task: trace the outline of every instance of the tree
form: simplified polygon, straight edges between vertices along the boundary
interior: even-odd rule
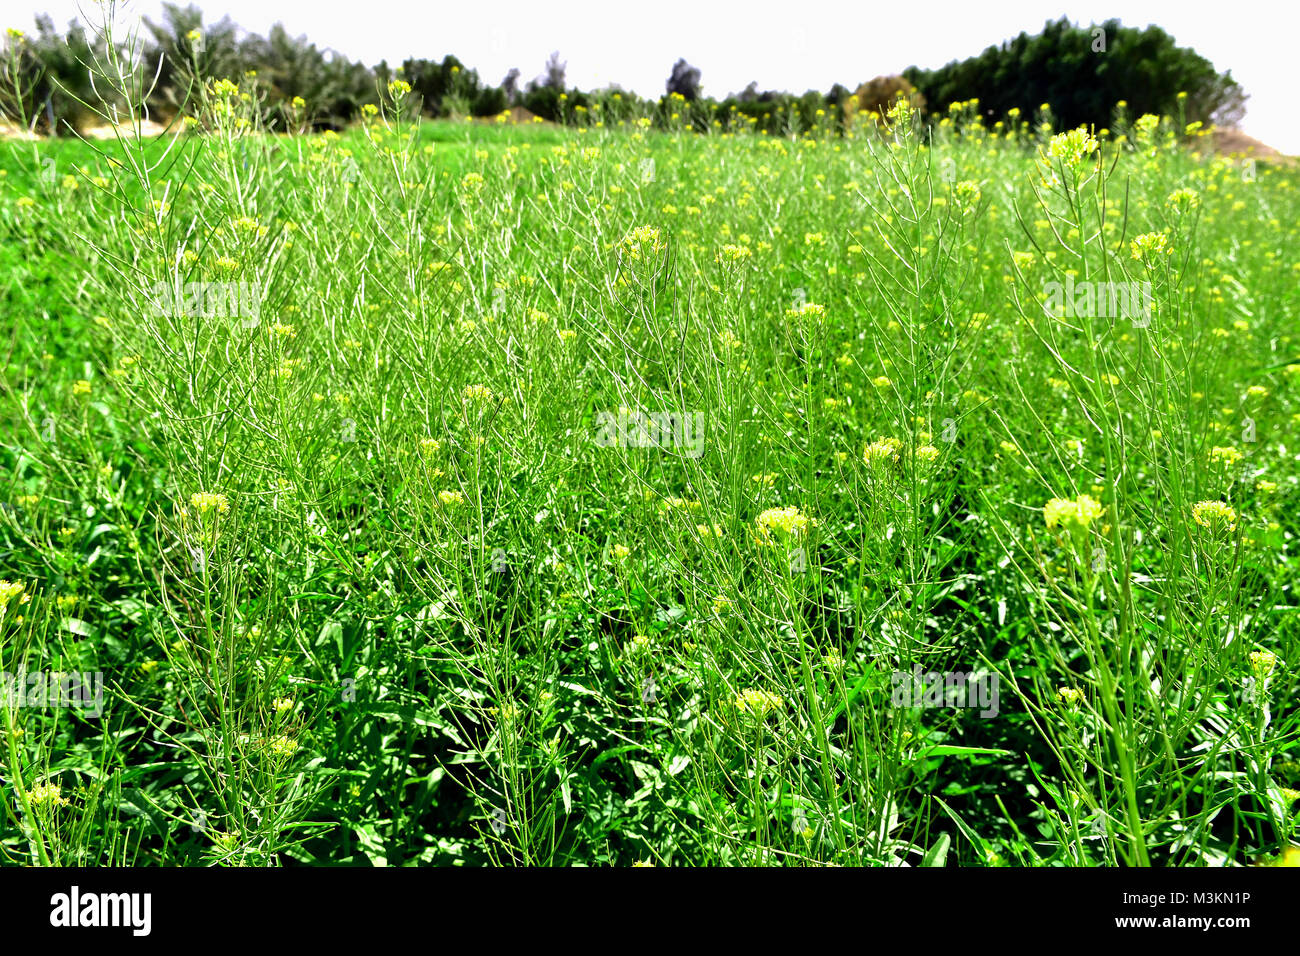
[[[1045,24],[1041,33],[1032,37],[1024,33],[998,46],[990,46],[977,57],[952,62],[934,71],[910,67],[903,74],[936,107],[977,97],[982,108],[999,117],[1014,107],[1028,112],[1047,102],[1062,129],[1082,125],[1109,126],[1116,102],[1126,100],[1132,113],[1179,115],[1179,92],[1186,92],[1185,120],[1230,125],[1240,120],[1246,96],[1229,72],[1219,74],[1210,62],[1189,48],[1178,47],[1171,36],[1154,24],[1140,31],[1112,19],[1099,26],[1073,26],[1065,17]]]
[[[548,89],[560,92],[564,91],[566,87],[566,77],[567,61],[561,63],[559,51],[554,51],[547,62],[540,85]]]
[[[700,96],[700,86],[701,72],[687,63],[684,58],[680,58],[672,68],[672,72],[666,83],[666,90],[669,95],[678,94],[688,101],[695,101]]]
[[[507,103],[513,105],[517,100],[519,96],[518,79],[521,74],[520,70],[516,68],[512,68],[503,80],[501,85],[501,89],[505,96]]]

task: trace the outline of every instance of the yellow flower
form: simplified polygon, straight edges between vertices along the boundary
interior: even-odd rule
[[[630,548],[622,544],[615,544],[612,549],[613,558],[618,561],[622,561],[626,559],[630,556],[631,552]]]
[[[750,688],[744,690],[737,694],[733,702],[738,712],[750,715],[761,721],[770,715],[785,708],[785,700],[779,695],[758,689]]]
[[[1086,529],[1104,513],[1104,507],[1089,494],[1080,494],[1074,500],[1057,498],[1050,499],[1044,507],[1044,515],[1047,527],[1051,529],[1061,526],[1070,529]]]
[[[1131,259],[1143,261],[1151,261],[1154,256],[1162,254],[1171,254],[1173,250],[1168,245],[1168,234],[1164,232],[1158,233],[1148,233],[1140,235],[1130,242]]]
[[[628,233],[620,242],[621,249],[628,258],[635,260],[641,259],[643,255],[652,256],[661,253],[666,247],[659,229],[649,226],[640,226]]]
[[[299,742],[294,738],[284,735],[278,735],[267,740],[269,752],[274,756],[285,758],[290,757],[297,753],[300,748]]]
[[[1048,158],[1059,159],[1064,167],[1072,170],[1078,167],[1084,159],[1098,149],[1098,142],[1085,127],[1081,126],[1073,130],[1054,136],[1049,143]]]
[[[902,442],[892,437],[882,437],[866,446],[863,453],[864,463],[871,464],[888,461],[896,461],[902,446]]]
[[[52,783],[37,784],[27,795],[29,802],[36,806],[48,805],[52,807],[65,806],[69,805],[69,801],[61,795],[60,787]]]
[[[1226,447],[1216,446],[1211,449],[1210,461],[1213,463],[1221,463],[1226,467],[1235,464],[1243,458],[1242,453],[1234,447]]]
[[[4,613],[10,603],[17,597],[21,605],[30,602],[30,595],[25,594],[25,585],[21,582],[12,582],[5,579],[0,581],[0,616]]]
[[[1062,687],[1057,691],[1056,696],[1058,700],[1070,707],[1076,707],[1082,703],[1084,699],[1084,693],[1076,688]]]
[[[476,401],[485,402],[491,402],[495,397],[494,392],[486,386],[482,385],[473,385],[465,387],[462,393],[463,398]]]
[[[219,515],[227,514],[229,510],[229,502],[226,495],[218,493],[196,492],[191,495],[190,504],[202,514],[215,509]]]
[[[74,395],[89,395],[91,392],[91,383],[86,380],[79,380],[73,383],[72,391]]]
[[[1262,680],[1271,675],[1275,668],[1278,660],[1275,654],[1265,651],[1255,651],[1248,655],[1249,666],[1254,676]]]
[[[449,507],[463,505],[465,501],[463,494],[461,492],[453,490],[443,490],[439,492],[439,499],[442,505]]]
[[[1203,527],[1213,529],[1224,526],[1230,531],[1234,530],[1237,514],[1232,507],[1221,501],[1202,501],[1195,504],[1192,509],[1193,517],[1197,524]]]
[[[798,507],[792,506],[785,508],[775,508],[764,511],[756,519],[761,542],[771,543],[773,531],[791,538],[800,538],[816,521],[801,513]]]

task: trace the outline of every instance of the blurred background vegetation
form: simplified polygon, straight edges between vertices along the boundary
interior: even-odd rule
[[[1073,26],[1064,18],[970,58],[929,71],[912,66],[902,74],[801,94],[759,90],[756,83],[721,100],[701,95],[702,71],[680,58],[672,67],[662,97],[655,101],[616,87],[584,92],[567,84],[566,65],[555,52],[535,78],[521,83],[521,70],[513,69],[495,85],[451,54],[438,61],[411,57],[395,68],[384,61],[372,67],[317,47],[304,36],[294,37],[278,23],[266,37],[244,31],[228,18],[206,25],[200,8],[167,4],[161,24],[147,20],[135,56],[147,83],[142,104],[154,120],[166,125],[182,115],[196,75],[237,77],[254,72],[268,92],[260,105],[266,126],[283,131],[293,124],[319,130],[345,127],[393,77],[405,79],[414,90],[413,106],[428,117],[503,117],[578,125],[616,125],[645,117],[658,127],[691,127],[700,131],[748,127],[784,136],[813,129],[841,131],[861,113],[878,112],[902,92],[918,107],[943,111],[951,103],[977,100],[980,112],[999,117],[1016,107],[1028,112],[1046,102],[1058,129],[1108,125],[1114,103],[1126,99],[1133,114],[1181,115],[1186,122],[1232,127],[1243,117],[1246,95],[1234,79],[1154,25],[1140,30],[1110,20],[1099,26]],[[9,93],[0,107],[6,121],[44,135],[66,135],[96,119],[84,103],[97,98],[86,66],[98,40],[75,20],[62,32],[44,15],[31,34],[9,29],[2,68]],[[291,109],[296,96],[306,102],[301,111]]]

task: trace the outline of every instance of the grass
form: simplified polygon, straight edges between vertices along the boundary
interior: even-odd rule
[[[928,132],[906,111],[844,137],[415,124],[388,98],[363,128],[341,136],[268,136],[238,93],[207,88],[193,110],[201,129],[157,139],[10,145],[0,170],[0,273],[9,331],[1,402],[0,671],[103,674],[103,707],[2,706],[0,850],[9,864],[1220,866],[1279,860],[1297,841],[1296,453],[1287,443],[1300,416],[1296,171],[1186,152],[1178,119],[1117,120],[1110,135],[1053,137],[1046,116],[985,126],[967,106]],[[936,707],[897,695],[916,667],[994,689],[997,707]],[[187,298],[190,282],[247,295],[239,315],[212,315]],[[1118,313],[1086,297],[1115,287],[1143,307]]]

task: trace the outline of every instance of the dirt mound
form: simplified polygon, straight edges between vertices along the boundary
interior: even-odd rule
[[[508,117],[507,122],[511,124],[531,124],[535,122],[544,123],[548,121],[541,120],[531,111],[521,106],[514,106],[505,111]],[[490,124],[498,123],[498,116],[489,116],[487,117],[479,117],[474,120],[479,123]]]
[[[1217,155],[1237,155],[1292,164],[1296,161],[1294,157],[1290,157],[1235,128],[1216,128],[1210,138],[1210,148]]]

